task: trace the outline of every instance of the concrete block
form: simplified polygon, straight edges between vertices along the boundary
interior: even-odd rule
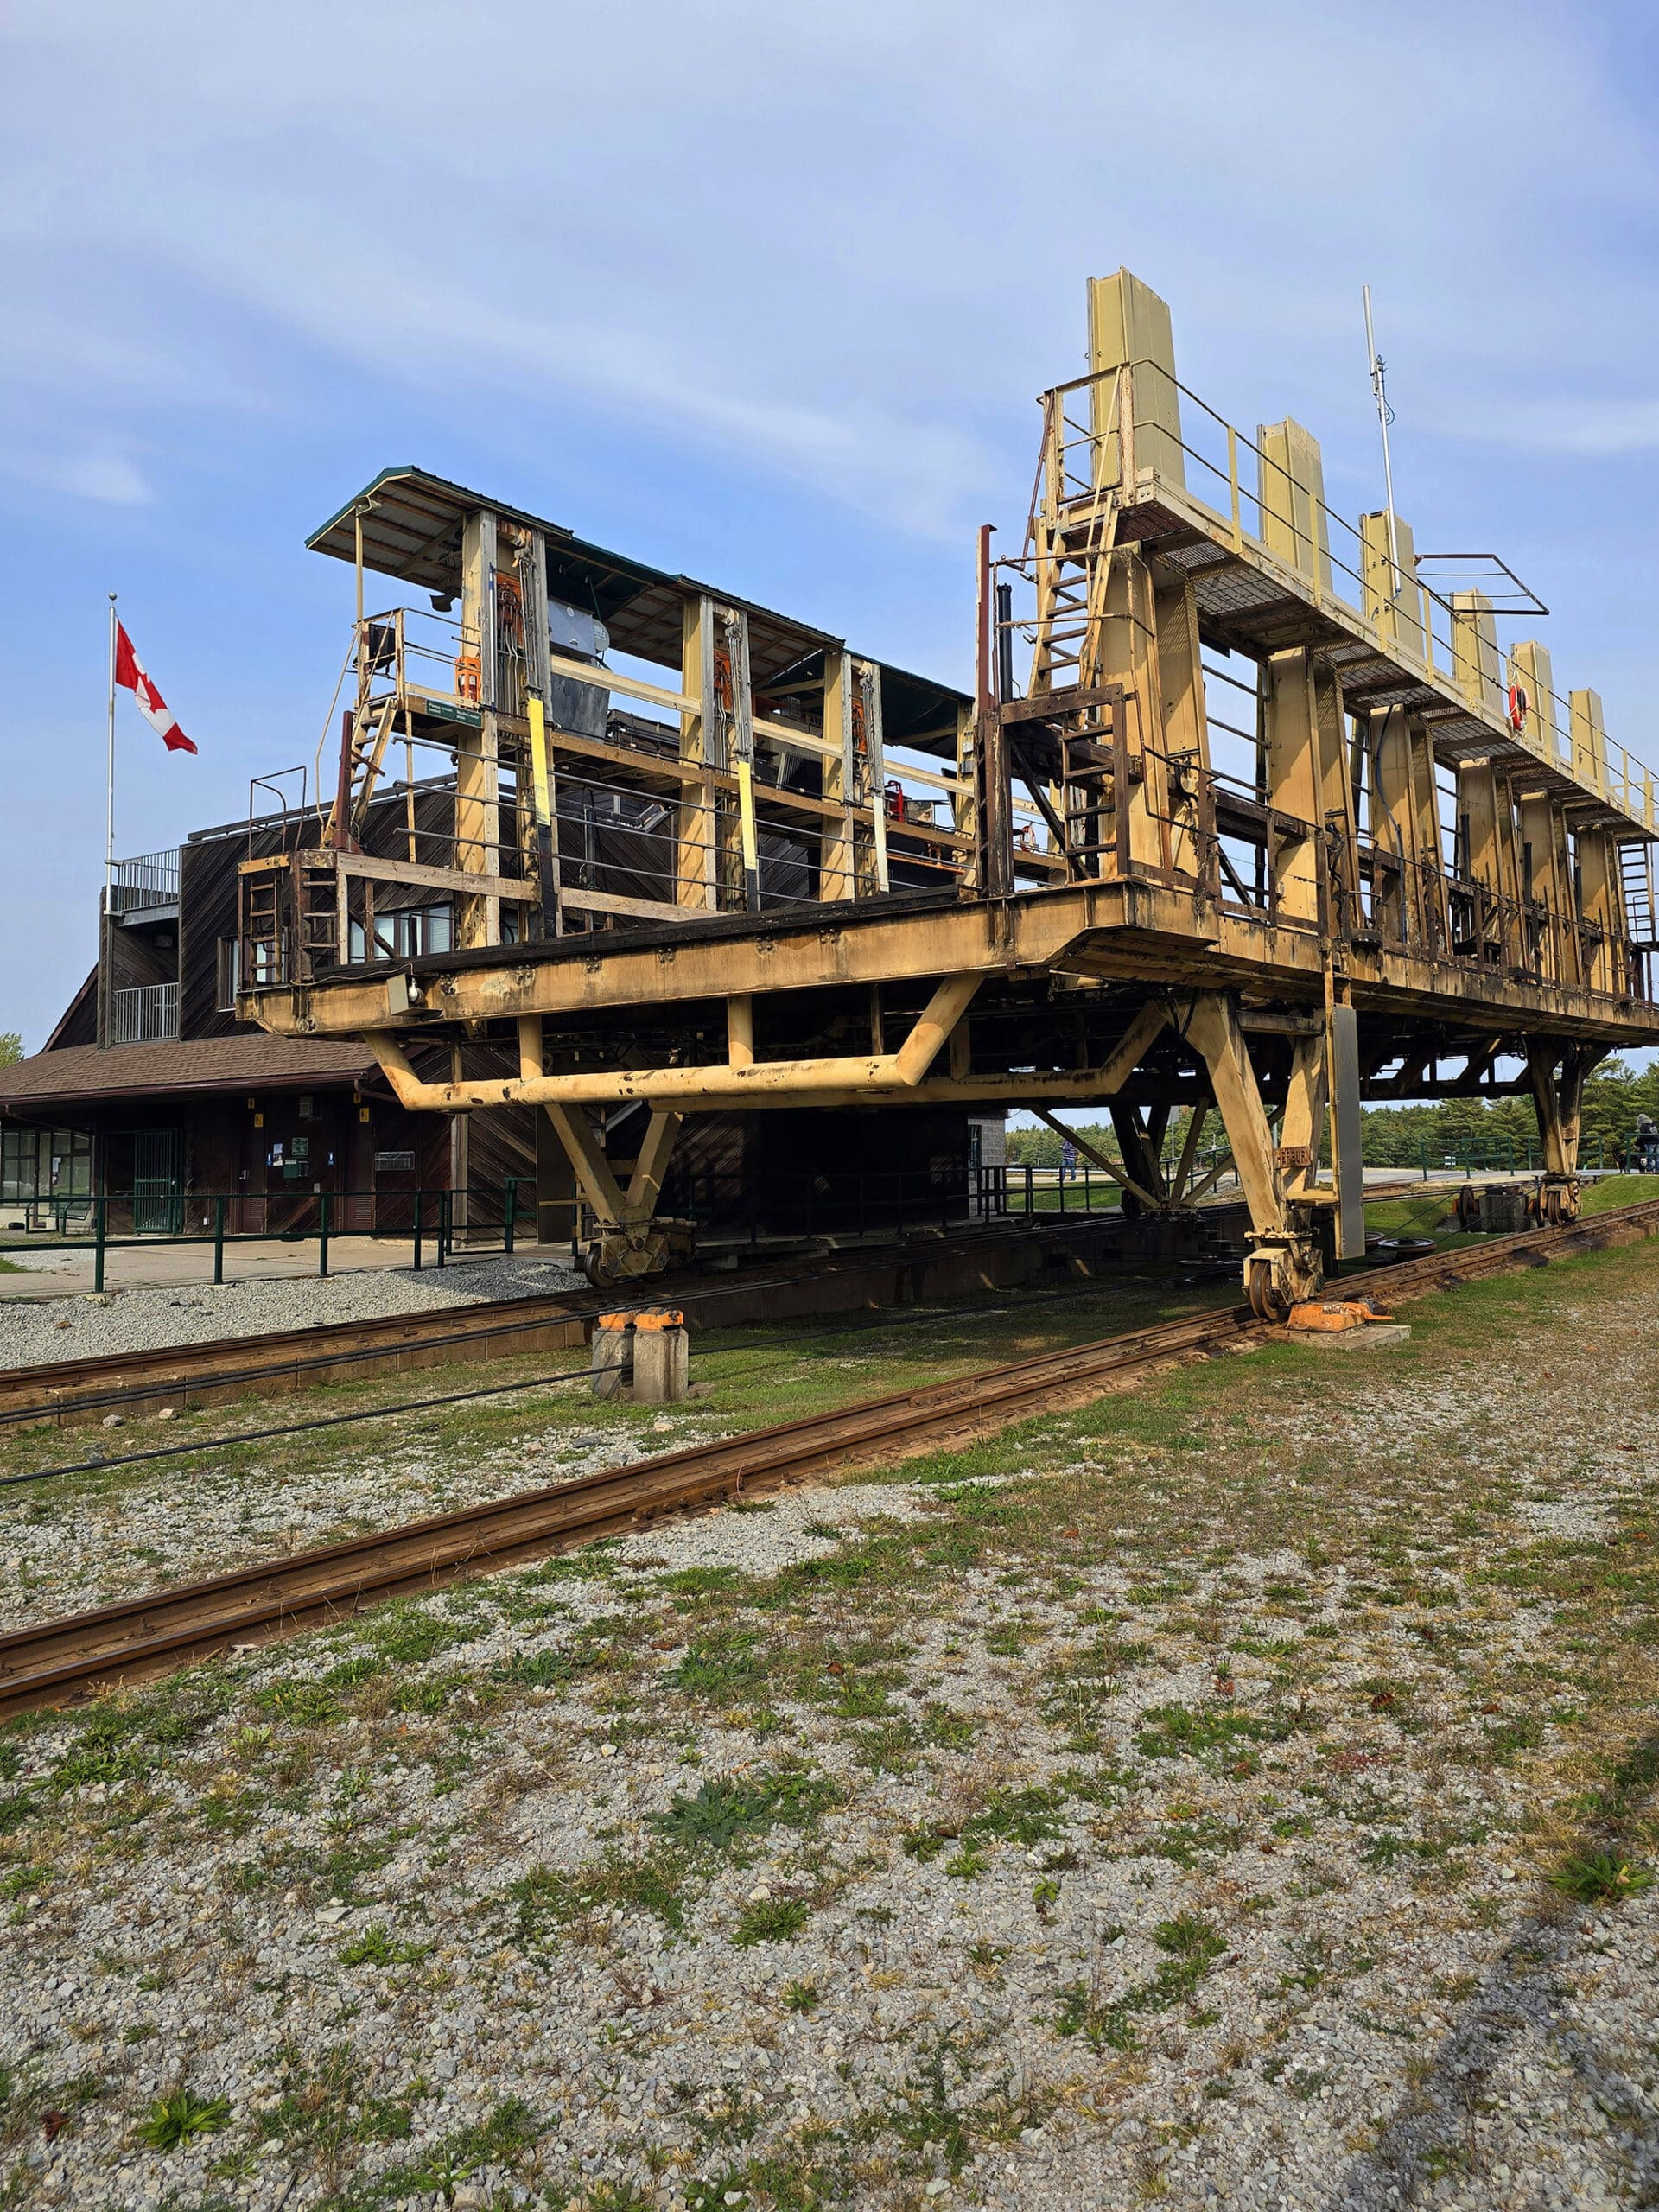
[[[633,1382],[636,1402],[649,1404],[675,1403],[685,1398],[689,1387],[689,1334],[677,1315],[668,1325],[649,1325],[658,1317],[643,1314],[638,1318],[633,1339]]]
[[[595,1325],[591,1346],[591,1391],[594,1398],[613,1399],[632,1377],[634,1338],[632,1313],[626,1312],[601,1315]]]

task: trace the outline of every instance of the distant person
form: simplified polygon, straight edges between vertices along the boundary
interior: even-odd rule
[[[1639,1172],[1647,1173],[1659,1172],[1659,1128],[1652,1116],[1644,1113],[1638,1115],[1635,1132],[1636,1162]]]
[[[1062,1183],[1069,1178],[1075,1179],[1077,1167],[1077,1152],[1075,1144],[1068,1139],[1062,1142],[1060,1176]],[[1656,1132],[1656,1138],[1659,1141],[1659,1132]]]

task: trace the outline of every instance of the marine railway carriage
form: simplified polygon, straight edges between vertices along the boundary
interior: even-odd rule
[[[1046,394],[1037,482],[1020,550],[997,559],[982,532],[975,690],[969,696],[853,652],[840,639],[681,575],[669,575],[414,468],[387,470],[309,541],[356,568],[358,607],[335,797],[298,851],[246,863],[241,883],[241,1013],[280,1033],[365,1036],[405,1106],[448,1111],[514,1101],[540,1106],[592,1217],[590,1272],[612,1281],[663,1267],[686,1229],[655,1211],[682,1117],[717,1109],[912,1104],[1107,1107],[1130,1211],[1179,1210],[1236,1166],[1252,1220],[1246,1284],[1259,1312],[1278,1314],[1361,1245],[1360,1101],[1531,1091],[1547,1142],[1540,1214],[1572,1216],[1583,1077],[1611,1050],[1659,1040],[1653,995],[1655,779],[1607,735],[1593,690],[1557,698],[1542,645],[1498,642],[1498,618],[1545,611],[1492,556],[1419,555],[1405,518],[1388,511],[1346,522],[1325,505],[1318,443],[1293,420],[1244,435],[1179,383],[1166,305],[1122,270],[1089,284],[1090,372]],[[453,764],[453,818],[440,835],[410,819],[404,857],[370,857],[355,835],[389,763],[423,747]],[[623,1180],[591,1116],[632,1100],[649,1106],[648,1130]],[[454,949],[428,954],[385,918],[451,901]],[[462,1080],[462,1043],[516,1039],[516,1078]],[[435,1038],[452,1045],[451,1081],[422,1080],[405,1048]],[[365,612],[369,571],[431,601]],[[1206,1116],[1219,1116],[1225,1154],[1200,1166]],[[1193,1109],[1176,1158],[1163,1141],[1179,1108]]]

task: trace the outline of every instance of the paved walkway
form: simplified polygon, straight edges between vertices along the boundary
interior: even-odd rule
[[[142,1287],[194,1287],[213,1283],[213,1245],[210,1239],[197,1245],[167,1244],[106,1251],[105,1287],[110,1291]],[[94,1258],[92,1251],[59,1249],[4,1255],[16,1273],[0,1273],[0,1299],[47,1299],[93,1291]],[[289,1279],[318,1274],[319,1249],[315,1236],[290,1243],[279,1239],[226,1245],[225,1274],[226,1282]],[[411,1236],[377,1237],[363,1235],[343,1235],[329,1238],[329,1274],[410,1268],[412,1256]],[[429,1236],[423,1246],[426,1265],[435,1265],[435,1247]],[[464,1263],[464,1251],[450,1262],[451,1266]]]

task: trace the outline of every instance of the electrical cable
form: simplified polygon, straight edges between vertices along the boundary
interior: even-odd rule
[[[0,1490],[86,1472],[105,1472],[162,1459],[264,1441],[459,1403],[590,1379],[597,1373],[615,1371],[590,1367],[372,1408],[215,1438],[190,1440],[112,1459],[104,1458],[0,1476]],[[1022,1311],[1031,1305],[1100,1294],[1107,1286],[1091,1283],[1037,1293],[1016,1306],[1001,1305],[960,1309],[925,1307],[895,1319],[882,1317],[819,1332],[804,1340],[808,1345],[842,1337],[954,1319],[980,1319]],[[741,1340],[720,1347],[721,1351],[779,1350],[776,1338]],[[760,1370],[753,1368],[735,1370],[735,1377]]]

